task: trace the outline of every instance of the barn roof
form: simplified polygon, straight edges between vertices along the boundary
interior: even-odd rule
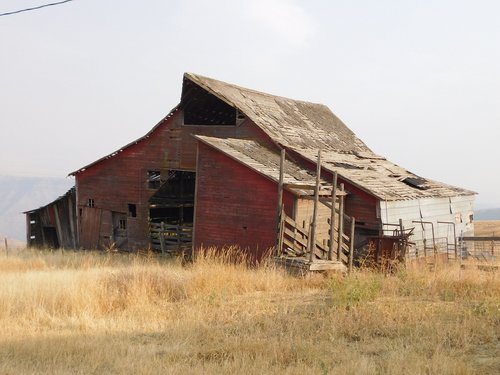
[[[221,152],[240,163],[273,181],[279,182],[280,159],[280,155],[276,152],[266,147],[254,140],[246,139],[222,138],[194,135],[195,138]],[[315,175],[310,171],[300,167],[290,159],[286,159],[284,165],[284,184],[287,189],[298,195],[312,195],[315,184]],[[332,184],[324,180],[320,180],[320,194],[325,195],[331,195]]]
[[[327,170],[334,171],[363,190],[382,200],[398,200],[428,197],[445,197],[476,194],[474,192],[420,177],[377,155],[370,149],[336,116],[324,105],[281,97],[249,89],[192,73],[184,73],[181,101],[172,111],[144,136],[134,141],[114,152],[70,174],[75,175],[104,160],[114,157],[127,148],[147,138],[170,117],[182,107],[184,99],[189,96],[190,88],[199,87],[241,112],[264,131],[278,146],[292,150],[315,163],[318,149],[323,151],[322,164]],[[198,139],[212,146],[270,178],[276,180],[279,169],[279,155],[254,141],[244,140],[212,138],[197,136]],[[300,181],[312,181],[295,170],[288,178]],[[258,156],[259,152],[270,159],[266,161]]]
[[[371,152],[369,148],[336,116],[325,105],[290,99],[253,90],[191,73],[184,73],[184,89],[189,81],[193,82],[242,112],[264,131],[268,134],[273,141],[284,146],[302,147],[315,149]]]
[[[321,159],[322,167],[332,172],[336,171],[342,177],[367,192],[382,200],[404,200],[431,197],[450,197],[476,194],[475,192],[420,177],[384,158],[377,155],[352,152],[344,152],[329,150],[322,152]],[[303,148],[291,148],[296,152],[312,162],[316,161],[317,151]]]

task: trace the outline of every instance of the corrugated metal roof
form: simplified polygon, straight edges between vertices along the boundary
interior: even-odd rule
[[[225,154],[235,160],[275,182],[279,181],[280,159],[280,155],[260,144],[254,140],[245,139],[223,138],[218,138],[205,136],[195,135],[195,138]],[[284,185],[295,185],[308,186],[308,189],[292,188],[287,189],[299,195],[312,195],[315,184],[315,175],[311,172],[302,168],[292,161],[286,158],[284,166]],[[320,194],[325,195],[331,195],[332,184],[324,180],[320,180]]]
[[[382,200],[404,200],[431,197],[448,197],[477,194],[475,192],[427,179],[418,176],[384,158],[377,155],[363,154],[352,152],[327,151],[322,152],[322,167],[332,172],[336,171],[339,175],[369,193]],[[293,150],[311,161],[315,162],[317,151],[308,149],[294,147]]]

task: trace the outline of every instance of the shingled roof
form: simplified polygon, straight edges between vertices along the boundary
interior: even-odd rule
[[[403,200],[430,197],[449,197],[476,194],[471,191],[420,177],[376,154],[363,143],[347,126],[324,105],[295,100],[260,92],[190,73],[185,73],[184,78],[193,82],[245,114],[277,143],[282,146],[298,153],[310,161],[315,162],[318,150],[322,149],[322,166],[331,172],[335,171],[342,177],[381,200]],[[226,153],[232,153],[232,157],[245,161],[261,151],[257,150],[251,151],[247,148],[245,154],[234,152],[238,142],[234,140],[220,140],[204,138],[204,141]],[[268,150],[267,158],[260,158],[260,165],[271,176],[276,173],[278,154],[271,157]],[[250,141],[238,141],[244,143],[248,146]]]
[[[247,117],[267,134],[277,145],[293,151],[315,163],[318,150],[322,149],[322,166],[332,172],[336,171],[339,175],[365,191],[382,200],[402,200],[429,197],[447,197],[476,194],[474,192],[420,177],[377,155],[362,142],[347,126],[324,105],[286,98],[257,91],[191,73],[184,73],[182,101],[168,115],[144,136],[116,151],[72,173],[74,175],[106,159],[114,157],[127,148],[147,138],[182,106],[189,85],[194,85],[215,96]],[[222,139],[198,136],[195,137],[271,179],[275,180],[279,169],[279,155],[252,140]],[[291,184],[294,180],[308,183],[312,181],[310,174],[295,165],[286,175]]]
[[[302,147],[316,149],[366,152],[371,153],[370,149],[336,116],[325,105],[296,100],[260,92],[191,73],[184,73],[184,85],[188,79],[245,114],[248,117],[277,143],[284,146]]]
[[[275,182],[279,182],[280,160],[280,155],[276,152],[260,144],[256,140],[227,138],[220,138],[196,135],[195,138],[221,152],[240,163],[269,179]],[[312,172],[299,166],[292,160],[286,159],[284,165],[284,187],[298,195],[313,195],[316,178]],[[331,183],[322,179],[320,182],[320,195],[331,195],[332,187]]]
[[[321,154],[321,164],[323,168],[332,172],[336,172],[345,179],[367,192],[381,200],[393,201],[414,199],[430,197],[450,197],[476,194],[475,192],[428,179],[416,175],[386,159],[374,154],[370,155],[353,152],[345,152],[326,150]],[[317,151],[303,148],[291,148],[296,152],[313,162],[317,159]]]

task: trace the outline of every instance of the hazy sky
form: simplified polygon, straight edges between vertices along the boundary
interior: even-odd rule
[[[64,176],[143,135],[179,102],[183,72],[188,71],[278,95],[326,104],[374,151],[420,175],[478,191],[477,207],[500,206],[498,163],[500,159],[500,1],[420,0],[326,1],[261,0],[245,1],[75,0],[66,4],[0,18],[0,174],[47,176]],[[0,13],[50,2],[42,0],[0,0]]]

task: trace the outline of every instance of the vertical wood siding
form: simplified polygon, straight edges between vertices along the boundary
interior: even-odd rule
[[[198,146],[197,191],[195,206],[195,250],[204,247],[220,247],[236,245],[247,251],[256,259],[260,259],[264,253],[276,244],[276,231],[277,227],[276,216],[278,197],[277,184],[219,152],[200,142]],[[290,192],[285,192],[284,197],[285,210],[290,217],[293,213],[294,197]]]
[[[263,143],[272,144],[269,138],[254,124],[248,120],[237,126],[183,126],[183,111],[179,111],[167,119],[148,137],[135,144],[124,149],[114,156],[104,160],[76,174],[77,196],[77,208],[86,208],[89,198],[94,200],[95,208],[101,210],[100,223],[97,233],[92,221],[79,215],[78,220],[81,247],[88,248],[96,246],[100,248],[107,246],[112,235],[112,226],[109,219],[111,212],[128,213],[128,203],[136,205],[136,217],[127,217],[128,249],[133,250],[149,247],[148,221],[149,209],[148,199],[155,193],[156,189],[149,189],[147,181],[149,170],[160,170],[164,179],[169,169],[179,169],[192,171],[196,170],[196,154],[197,146],[192,134],[226,137],[251,137],[260,139]],[[205,189],[201,184],[201,190]]]

